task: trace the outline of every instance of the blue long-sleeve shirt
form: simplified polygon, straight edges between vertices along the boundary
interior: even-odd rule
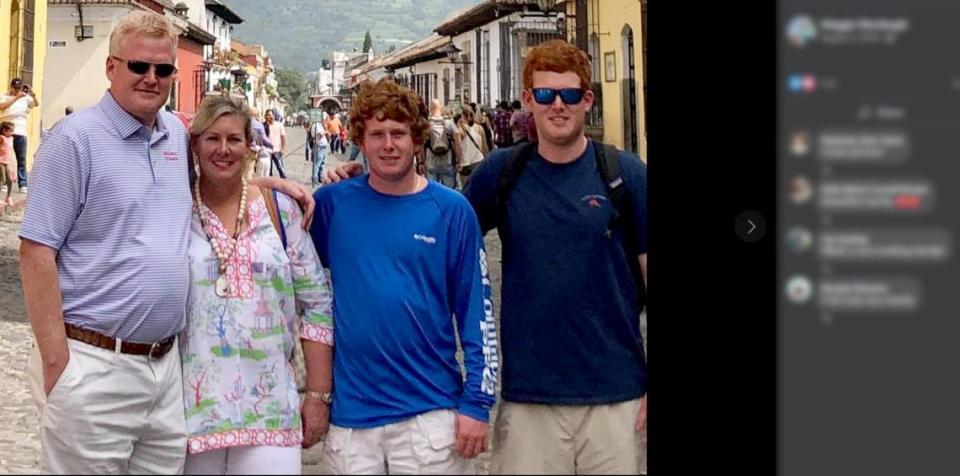
[[[333,377],[334,384],[331,423],[348,428],[368,428],[390,424],[434,409],[451,409],[484,422],[494,401],[498,368],[496,334],[484,246],[476,215],[467,200],[456,191],[432,182],[422,191],[408,196],[389,196],[371,189],[366,175],[315,191],[316,211],[310,231],[322,263],[330,268],[334,299],[335,346]],[[454,317],[465,357],[466,381],[455,358],[456,347]]]

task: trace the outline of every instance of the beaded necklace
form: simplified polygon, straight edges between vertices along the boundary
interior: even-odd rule
[[[236,249],[238,235],[239,235],[245,212],[247,199],[247,181],[245,176],[241,174],[241,180],[242,188],[238,213],[236,220],[236,227],[232,237],[230,237],[227,250],[221,249],[216,238],[210,234],[207,223],[201,210],[202,200],[200,190],[200,178],[198,176],[195,182],[194,189],[196,204],[196,209],[203,229],[209,241],[214,252],[217,256],[219,260],[219,275],[216,281],[215,290],[216,294],[221,297],[226,297],[230,289],[229,282],[226,277],[227,262]]]

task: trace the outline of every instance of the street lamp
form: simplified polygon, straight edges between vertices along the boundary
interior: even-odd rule
[[[461,50],[452,43],[448,43],[441,48],[436,51],[445,54],[452,64],[458,64],[458,60],[461,52]]]
[[[552,11],[557,5],[557,0],[536,0],[536,4],[541,11],[546,12]]]

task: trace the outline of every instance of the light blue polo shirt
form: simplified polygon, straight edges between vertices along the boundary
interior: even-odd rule
[[[188,131],[172,113],[159,111],[154,130],[150,130],[121,108],[108,90],[99,103],[62,118],[47,135],[36,154],[20,237],[46,245],[58,251],[57,263],[65,322],[133,342],[153,342],[172,335],[183,329],[189,280],[188,253],[188,232],[193,204],[188,179]]]

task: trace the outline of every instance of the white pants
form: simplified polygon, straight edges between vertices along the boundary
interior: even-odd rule
[[[451,410],[435,410],[395,423],[367,429],[352,429],[331,425],[324,441],[323,456],[324,471],[328,474],[448,474],[457,475],[476,474],[474,461],[461,458],[455,451],[455,413]]]
[[[208,474],[213,475],[236,474],[281,474],[300,475],[302,470],[301,461],[301,447],[246,446],[229,448],[187,455],[184,474]]]
[[[261,152],[257,156],[255,166],[256,175],[262,177],[269,176],[270,172],[271,161],[270,154]]]
[[[44,469],[50,473],[85,474],[169,474],[182,472],[187,438],[182,393],[181,367],[177,344],[160,359],[119,353],[89,345],[72,339],[67,339],[70,356],[66,367],[48,396],[44,396],[42,363],[38,349],[35,344],[28,363],[31,392],[40,411],[40,436]]]

